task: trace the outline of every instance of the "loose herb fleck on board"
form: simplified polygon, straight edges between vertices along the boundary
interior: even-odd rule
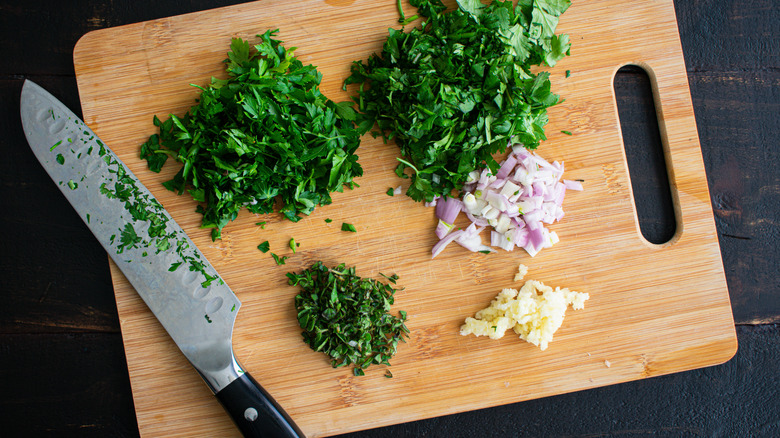
[[[289,257],[287,256],[281,256],[281,257],[274,253],[271,253],[271,255],[275,261],[277,265],[284,265]]]
[[[268,241],[264,241],[259,245],[257,247],[261,252],[266,253],[268,252],[270,248],[270,244]]]

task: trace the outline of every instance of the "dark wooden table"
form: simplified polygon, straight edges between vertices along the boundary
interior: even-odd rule
[[[737,356],[723,365],[635,382],[357,433],[353,436],[663,436],[780,437],[780,173],[780,2],[776,0],[677,0],[676,9],[701,144],[739,340]],[[71,55],[77,39],[91,30],[239,3],[235,0],[68,0],[0,0],[0,52],[5,60],[0,69],[0,227],[4,235],[0,255],[0,436],[138,436],[137,426],[106,254],[52,183],[27,146],[19,120],[19,94],[25,77],[47,88],[78,113],[80,108]],[[648,80],[641,70],[625,69],[616,78],[621,120],[632,165],[646,170],[632,182],[641,205],[659,205],[663,208],[639,212],[648,238],[663,241],[674,228],[674,220],[663,214],[668,196]]]

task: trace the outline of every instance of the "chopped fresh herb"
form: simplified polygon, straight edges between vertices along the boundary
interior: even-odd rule
[[[394,274],[390,276],[388,276],[380,272],[380,275],[389,281],[390,283],[395,284],[396,284],[399,277],[398,275]]]
[[[389,196],[394,196],[394,188],[389,188],[386,193]]]
[[[182,163],[180,170],[164,187],[181,194],[187,190],[200,204],[196,210],[203,215],[202,226],[214,229],[212,239],[220,238],[223,227],[236,217],[243,207],[256,214],[273,213],[276,200],[280,201],[280,214],[294,222],[300,221],[302,213],[309,216],[316,206],[330,204],[332,192],[354,187],[353,178],[363,175],[355,152],[359,145],[361,132],[356,125],[364,117],[354,111],[352,102],[335,103],[322,94],[319,88],[322,75],[313,65],[305,65],[293,55],[294,48],[287,49],[274,37],[277,31],[269,31],[259,36],[260,42],[252,47],[248,41],[234,37],[226,61],[227,79],[212,79],[211,84],[200,88],[199,102],[182,117],[172,115],[164,122],[155,116],[153,122],[160,130],[141,146],[141,157],[147,160],[150,169],[158,173],[169,157]]]
[[[297,247],[301,245],[297,243],[296,243],[294,239],[295,238],[291,238],[289,242],[289,247],[292,249],[293,253],[296,253]]]
[[[265,221],[260,222],[256,223],[256,225],[261,227],[261,229],[265,229],[265,226],[267,222]]]
[[[69,180],[67,184],[70,189],[73,190],[77,189],[78,187],[78,183],[74,182],[73,180]]]
[[[485,166],[495,171],[499,168],[493,154],[505,151],[510,138],[530,149],[536,148],[545,137],[544,128],[548,121],[547,108],[559,102],[559,97],[551,92],[549,73],[534,68],[544,64],[551,67],[569,53],[569,35],[554,35],[559,17],[570,5],[570,0],[520,1],[516,8],[512,1],[493,0],[487,7],[477,0],[459,0],[457,9],[447,12],[440,0],[410,0],[426,20],[420,26],[407,32],[390,29],[381,53],[370,56],[367,61],[352,62],[351,75],[344,81],[344,88],[351,84],[360,84],[355,100],[368,119],[360,124],[362,132],[368,132],[377,122],[378,134],[386,140],[394,139],[400,150],[396,172],[401,177],[408,168],[412,181],[405,194],[417,201],[432,201],[435,196],[448,195],[455,189],[460,189],[471,171]]]
[[[562,130],[561,133],[563,133],[563,134],[571,136],[572,134],[572,132],[566,130]]]
[[[89,225],[90,222],[90,214],[86,214],[86,220]]]
[[[342,223],[341,229],[342,231],[355,232],[357,231],[354,225],[347,223]]]
[[[155,244],[158,253],[163,251],[167,251],[171,246],[171,243],[168,237],[163,237],[156,240]]]
[[[52,151],[58,146],[62,143],[62,140],[60,140],[50,147],[50,151]]]
[[[483,250],[478,252],[485,254],[489,254],[492,252],[487,250]]]
[[[212,321],[207,314],[205,315],[204,315],[206,320],[207,320],[208,323],[212,323]]]
[[[331,223],[332,221],[332,219],[328,218],[327,218],[323,220],[327,223]]]
[[[413,15],[412,17],[406,18],[402,7],[401,0],[397,0],[397,8],[399,13],[399,17],[398,22],[404,26],[414,21],[419,18],[418,15]]]
[[[570,70],[566,70],[565,75],[566,78],[569,78],[571,74],[571,71]]]
[[[393,376],[392,372],[390,370],[386,370],[384,377],[388,378],[392,378]]]
[[[125,249],[130,248],[135,248],[144,240],[139,236],[138,236],[132,224],[127,222],[120,235],[120,242],[117,253],[119,254],[123,253]]]
[[[268,241],[264,241],[259,245],[257,247],[261,252],[266,253],[269,251],[270,247],[270,245]]]
[[[284,265],[289,257],[287,256],[283,256],[281,257],[275,254],[276,253],[271,253],[271,255],[274,259],[277,265]]]
[[[236,309],[236,305],[234,304],[231,309],[231,312],[234,312]]]
[[[65,161],[65,159],[63,155],[61,154],[59,154],[56,156],[56,160],[60,165],[64,165]]]
[[[309,268],[300,273],[288,273],[289,285],[300,287],[300,292],[294,299],[304,342],[316,351],[320,351],[330,357],[333,368],[352,365],[354,376],[364,375],[364,370],[372,364],[390,365],[389,361],[396,353],[399,342],[406,342],[409,331],[405,325],[407,317],[405,312],[399,312],[399,316],[393,316],[390,312],[396,290],[391,286],[378,281],[357,276],[354,267],[347,268],[343,263],[332,269],[317,261]]]

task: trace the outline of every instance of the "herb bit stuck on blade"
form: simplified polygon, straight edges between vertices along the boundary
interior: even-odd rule
[[[400,310],[397,317],[389,313],[397,289],[376,280],[358,277],[354,267],[347,268],[344,263],[330,269],[319,261],[299,274],[291,272],[287,274],[290,286],[298,286],[301,290],[295,298],[295,304],[304,342],[315,351],[319,351],[331,358],[331,367],[353,366],[353,375],[361,377],[372,363],[390,366],[389,360],[396,354],[399,342],[407,342],[409,331],[405,324],[407,313]],[[399,279],[397,275],[383,276],[393,285]],[[384,377],[393,377],[388,370]]]

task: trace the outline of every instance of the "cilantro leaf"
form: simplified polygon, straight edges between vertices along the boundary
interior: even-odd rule
[[[485,6],[480,0],[457,0],[458,7],[463,10],[474,16],[479,16],[482,12]]]

